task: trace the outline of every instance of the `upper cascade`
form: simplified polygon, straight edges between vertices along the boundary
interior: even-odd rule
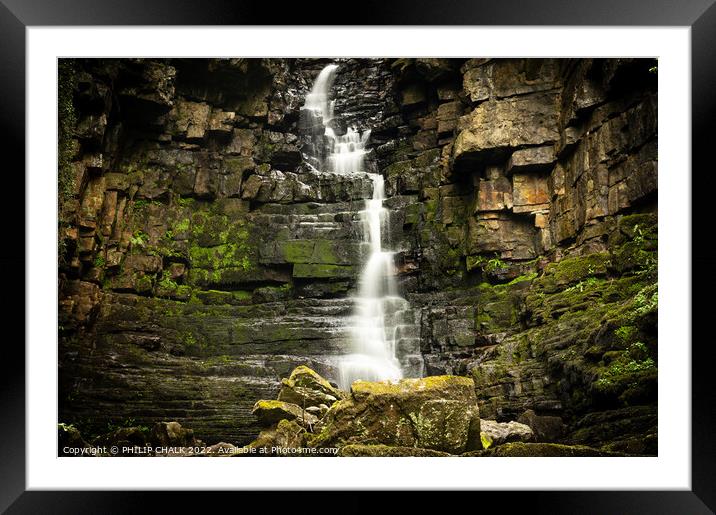
[[[333,113],[335,102],[329,98],[330,91],[335,79],[336,72],[339,66],[331,63],[321,71],[316,79],[312,88],[305,100],[303,108],[320,113],[322,119],[322,123],[325,125],[333,119]]]
[[[348,127],[343,134],[333,123],[334,117],[335,100],[330,99],[330,92],[335,80],[338,65],[330,64],[320,72],[311,90],[307,95],[302,110],[304,114],[304,126],[310,130],[314,139],[308,147],[310,155],[306,157],[310,164],[321,171],[347,174],[364,172],[364,159],[367,153],[365,148],[370,135],[370,130],[360,131],[353,127]]]

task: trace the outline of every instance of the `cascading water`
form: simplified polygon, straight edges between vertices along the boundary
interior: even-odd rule
[[[368,174],[373,183],[373,192],[372,199],[366,201],[366,209],[360,213],[363,226],[364,239],[370,250],[369,258],[365,265],[360,278],[358,295],[355,299],[355,312],[352,333],[354,345],[354,353],[344,357],[339,366],[341,386],[348,388],[356,379],[371,380],[399,380],[403,375],[396,353],[396,338],[400,313],[406,308],[407,301],[398,296],[395,276],[394,253],[382,249],[382,227],[388,222],[389,211],[383,207],[384,193],[384,178],[378,174]]]
[[[389,212],[383,205],[385,194],[383,177],[378,174],[368,173],[373,185],[372,198],[366,201],[365,209],[359,213],[362,224],[365,244],[369,250],[369,256],[365,264],[359,281],[358,296],[354,298],[355,308],[350,324],[354,352],[341,358],[339,364],[339,380],[341,387],[348,389],[354,380],[398,380],[404,375],[396,355],[396,345],[403,327],[403,316],[409,308],[408,302],[398,295],[395,276],[394,253],[383,249],[383,228],[389,226]],[[304,109],[311,111],[314,118],[320,116],[324,130],[322,136],[326,138],[327,153],[323,165],[329,171],[340,174],[365,173],[364,164],[367,152],[365,148],[370,134],[369,129],[362,133],[351,127],[345,133],[339,136],[329,124],[334,118],[334,103],[329,96],[338,66],[333,64],[325,67],[318,76],[311,91],[306,98]]]

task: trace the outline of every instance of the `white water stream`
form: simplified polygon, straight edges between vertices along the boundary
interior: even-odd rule
[[[395,277],[394,253],[383,249],[383,230],[389,223],[389,211],[382,205],[385,198],[384,181],[382,175],[369,173],[373,186],[372,198],[366,201],[365,209],[359,213],[363,228],[364,240],[370,251],[359,280],[358,295],[354,300],[355,307],[350,326],[352,336],[353,352],[341,358],[339,365],[341,387],[348,389],[354,380],[397,380],[403,376],[400,363],[396,357],[396,337],[400,331],[402,314],[409,309],[409,303],[398,295]],[[327,137],[331,146],[325,165],[331,172],[343,174],[364,173],[365,147],[370,134],[368,130],[361,133],[350,127],[344,135],[337,135],[332,128],[327,126],[334,116],[334,101],[330,101],[330,92],[338,65],[328,65],[319,74],[310,93],[306,97],[304,108],[320,112]]]

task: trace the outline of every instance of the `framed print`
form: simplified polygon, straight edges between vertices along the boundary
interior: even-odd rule
[[[76,490],[483,490],[517,490],[526,502],[539,498],[544,512],[681,511],[708,513],[713,507],[713,447],[708,431],[713,413],[708,338],[693,331],[708,320],[709,301],[691,294],[710,286],[706,198],[711,179],[703,162],[713,130],[713,38],[716,10],[706,1],[656,9],[636,1],[607,10],[584,3],[555,18],[544,7],[476,6],[464,2],[438,12],[431,5],[375,6],[371,27],[364,8],[350,27],[317,17],[299,26],[292,9],[271,14],[261,5],[176,6],[171,9],[83,8],[81,1],[55,14],[45,3],[7,3],[3,10],[3,124],[8,155],[18,158],[15,192],[25,191],[26,206],[8,210],[8,221],[26,212],[26,233],[11,223],[9,239],[28,243],[8,249],[6,267],[26,293],[26,351],[8,359],[6,436],[3,440],[3,508],[20,513],[109,502],[133,510],[142,504],[142,494],[70,493]]]

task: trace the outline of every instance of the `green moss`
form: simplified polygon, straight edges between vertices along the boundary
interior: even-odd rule
[[[75,61],[71,59],[58,59],[58,221],[59,225],[58,252],[60,265],[65,264],[67,259],[66,252],[66,242],[62,236],[64,228],[70,225],[71,219],[67,206],[73,197],[76,185],[74,171],[72,163],[78,148],[77,144],[74,138],[77,119],[73,96],[76,88],[76,80]]]
[[[310,263],[314,250],[315,244],[313,240],[290,240],[282,243],[281,247],[283,256],[286,262],[291,263]]]
[[[193,267],[215,270],[226,268],[239,268],[248,271],[251,267],[251,263],[238,244],[234,243],[227,243],[212,247],[191,246],[189,249],[189,256]]]
[[[618,339],[621,343],[626,344],[632,342],[638,333],[638,329],[634,326],[623,326],[616,329],[614,334]]]
[[[475,327],[478,331],[488,333],[504,332],[515,329],[518,319],[518,310],[523,294],[517,289],[512,287],[518,283],[503,285],[492,285],[488,283],[482,283],[477,287],[479,296],[475,313]]]
[[[338,264],[342,261],[337,258],[335,250],[336,245],[342,245],[345,243],[328,240],[316,240],[311,258],[314,263],[334,264]]]
[[[71,198],[75,188],[72,164],[76,151],[74,140],[77,117],[73,97],[76,86],[75,60],[71,59],[59,59],[58,64],[58,174],[60,208],[59,212],[63,212],[64,204]]]
[[[619,456],[619,454],[600,450],[585,446],[579,445],[569,445],[550,443],[534,443],[512,442],[493,447],[487,450],[479,451],[476,455],[488,457],[584,457],[611,456]]]
[[[149,239],[149,236],[141,230],[136,230],[130,238],[130,242],[132,246],[138,247],[142,248],[146,246]]]
[[[567,293],[578,292],[582,293],[586,290],[592,289],[596,286],[603,282],[603,281],[594,277],[590,277],[582,281],[580,281],[574,285],[565,289],[563,293]]]
[[[435,220],[437,216],[438,206],[439,204],[437,200],[427,200],[423,203],[424,205],[424,217],[426,222],[430,222]]]
[[[191,197],[178,197],[177,200],[178,205],[184,207],[192,206],[195,202],[195,199]]]
[[[597,387],[603,387],[612,385],[620,379],[628,378],[629,379],[637,373],[642,372],[647,372],[656,371],[656,364],[652,358],[647,358],[643,360],[638,360],[630,359],[628,354],[622,354],[620,357],[611,362],[609,366],[601,371],[599,375],[599,379],[594,383]]]
[[[190,226],[190,222],[189,218],[185,218],[173,225],[173,231],[177,233],[184,233],[188,231],[189,231]]]
[[[422,203],[415,203],[407,206],[404,211],[404,224],[408,225],[412,224],[416,224],[420,221],[420,217],[422,212]]]
[[[355,267],[350,265],[316,264],[308,264],[298,263],[293,265],[293,277],[298,278],[345,278],[355,276],[356,272]]]
[[[560,261],[547,265],[543,275],[535,280],[535,286],[540,289],[548,293],[552,293],[566,288],[590,277],[597,277],[606,275],[606,269],[607,265],[610,260],[610,254],[606,253],[596,253],[577,257],[565,258]]]
[[[519,276],[507,283],[508,286],[514,285],[522,282],[531,281],[538,277],[538,273],[534,272],[533,272],[531,273],[530,273]]]
[[[640,290],[634,298],[633,305],[633,310],[629,318],[635,320],[650,314],[655,314],[658,310],[658,284],[651,284]]]

